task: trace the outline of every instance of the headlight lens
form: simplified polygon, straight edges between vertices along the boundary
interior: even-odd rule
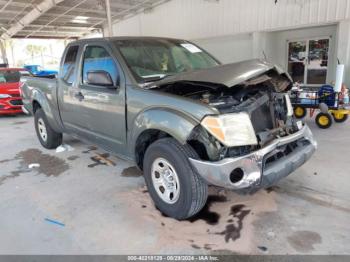
[[[11,96],[7,94],[0,94],[0,98],[10,98]]]
[[[254,129],[251,122],[249,115],[243,112],[241,113],[236,113],[217,116],[207,116],[202,120],[201,124],[205,129],[222,143],[226,146],[230,147],[248,145],[254,145],[258,144]]]

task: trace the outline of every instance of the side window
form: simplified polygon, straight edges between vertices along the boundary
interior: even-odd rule
[[[97,46],[88,46],[85,51],[84,55],[83,66],[83,76],[82,74],[84,84],[88,84],[87,77],[87,73],[90,71],[94,71],[101,70],[105,71],[109,73],[115,85],[118,82],[119,74],[117,67],[113,59],[109,54],[103,47]]]
[[[79,48],[79,46],[70,46],[68,50],[63,64],[62,73],[62,79],[67,83],[71,85],[76,79],[75,68],[76,70],[76,61]]]

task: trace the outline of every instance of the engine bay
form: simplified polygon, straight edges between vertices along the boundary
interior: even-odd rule
[[[267,73],[233,87],[228,87],[224,85],[212,83],[187,81],[179,81],[156,87],[158,91],[169,93],[191,99],[207,105],[218,110],[222,114],[245,112],[249,114],[259,143],[256,149],[262,147],[278,137],[282,137],[296,132],[298,129],[297,125],[288,108],[289,98],[286,92],[292,83],[289,80],[279,75],[276,72],[272,71]],[[223,151],[230,155],[241,155],[250,151],[253,148],[243,147],[238,148],[227,148]],[[224,157],[218,151],[214,156],[208,157],[212,159]],[[222,148],[223,147],[212,145],[214,147]]]

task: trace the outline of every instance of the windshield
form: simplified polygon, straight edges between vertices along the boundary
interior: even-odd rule
[[[219,64],[213,57],[203,50],[191,43],[180,40],[158,39],[130,39],[126,40],[117,40],[113,42],[120,51],[126,61],[127,64],[138,82],[146,82],[158,80],[170,75],[193,70],[204,69],[213,67]]]
[[[6,70],[4,71],[0,71],[0,83],[15,83],[20,81],[20,72],[18,71],[10,70]]]

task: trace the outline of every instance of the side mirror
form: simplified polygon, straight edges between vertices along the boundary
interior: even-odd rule
[[[103,70],[95,70],[93,71],[88,71],[87,76],[87,83],[90,85],[94,85],[107,87],[112,88],[114,87],[114,84],[110,74],[107,72]]]

